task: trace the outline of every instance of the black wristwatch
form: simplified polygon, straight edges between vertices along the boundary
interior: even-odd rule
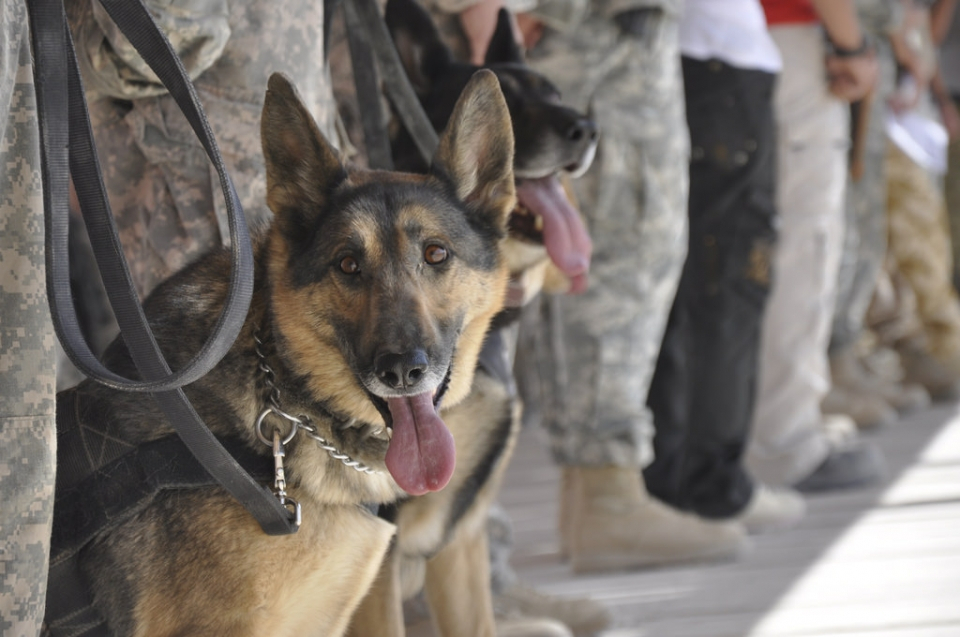
[[[855,48],[845,48],[837,45],[827,38],[830,50],[828,55],[841,58],[849,58],[858,57],[872,53],[874,49],[873,43],[867,34],[863,34],[861,44]]]

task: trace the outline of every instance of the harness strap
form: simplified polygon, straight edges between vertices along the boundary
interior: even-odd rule
[[[100,444],[99,432],[84,425],[78,411],[78,393],[74,388],[58,395],[57,415],[58,431],[58,470],[45,618],[45,634],[55,637],[106,637],[111,634],[93,604],[90,588],[79,568],[79,552],[102,532],[123,523],[142,511],[163,491],[217,486],[217,482],[175,434],[136,446],[120,444],[107,448]],[[253,478],[266,482],[272,478],[272,462],[269,457],[258,454],[240,439],[231,438],[220,441]],[[88,457],[91,453],[106,454],[109,461],[93,469]]]
[[[509,357],[509,353],[505,337],[506,328],[495,328],[488,332],[483,343],[478,359],[478,366],[491,376],[503,384],[509,396],[516,397],[518,393]]]

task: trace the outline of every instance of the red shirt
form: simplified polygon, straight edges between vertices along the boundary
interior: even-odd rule
[[[767,21],[769,26],[788,24],[806,24],[819,22],[819,19],[809,0],[761,0]]]

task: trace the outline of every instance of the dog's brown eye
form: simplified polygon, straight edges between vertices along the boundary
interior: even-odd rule
[[[440,245],[429,245],[424,252],[424,258],[428,264],[435,265],[442,263],[448,258],[448,251]]]
[[[360,264],[354,257],[348,256],[341,259],[339,264],[340,270],[346,274],[356,274],[360,272]]]

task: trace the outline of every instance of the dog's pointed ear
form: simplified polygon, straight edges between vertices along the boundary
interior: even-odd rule
[[[524,62],[524,51],[515,39],[509,11],[500,7],[496,28],[489,42],[484,61],[485,65],[515,63],[519,64]]]
[[[385,9],[384,19],[407,75],[418,94],[426,95],[436,80],[453,61],[453,54],[442,40],[437,28],[428,12],[415,0],[388,0]]]
[[[332,191],[346,179],[346,172],[336,151],[322,134],[312,116],[306,108],[291,80],[281,73],[273,73],[269,79],[261,120],[261,139],[266,168],[267,204],[281,222],[294,213],[300,224],[308,225],[314,220]]]
[[[450,182],[459,198],[464,201],[472,212],[484,215],[498,227],[505,226],[507,218],[515,204],[515,190],[513,170],[514,138],[510,116],[498,80],[493,72],[485,69],[475,73],[459,97],[453,113],[440,139],[431,169],[431,173]]]

